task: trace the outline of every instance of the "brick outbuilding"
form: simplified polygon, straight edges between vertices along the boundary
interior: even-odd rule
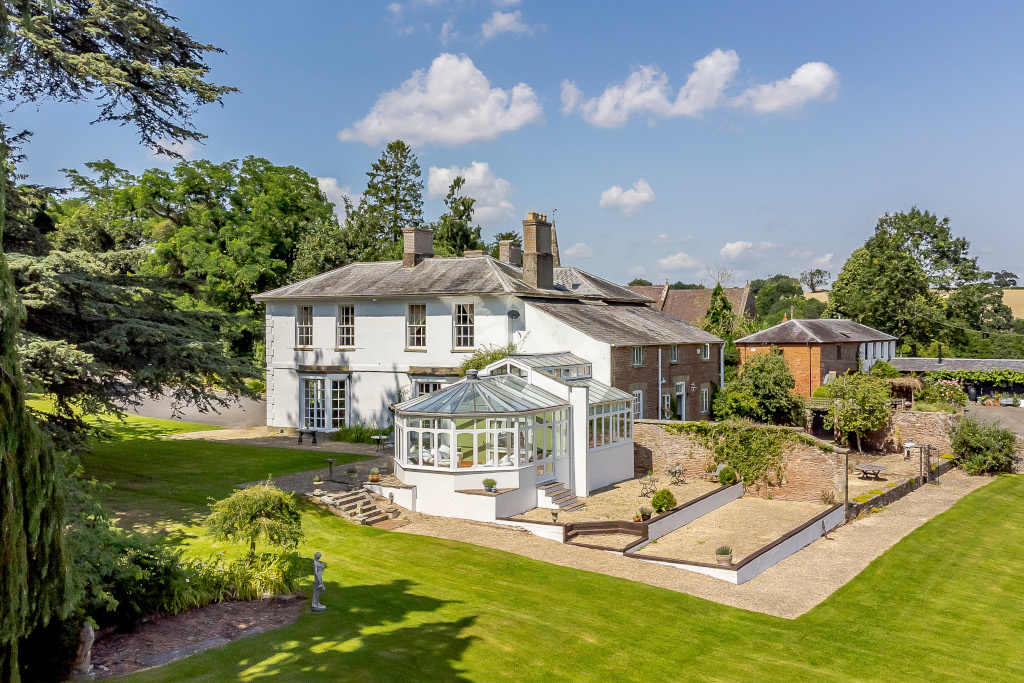
[[[876,361],[892,359],[895,355],[897,338],[848,319],[825,319],[799,320],[793,319],[735,341],[739,353],[741,366],[757,353],[769,353],[774,346],[783,354],[796,380],[795,394],[808,398],[815,389],[825,383],[828,376],[858,371],[866,372]]]

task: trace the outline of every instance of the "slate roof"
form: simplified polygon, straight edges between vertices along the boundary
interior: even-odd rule
[[[614,346],[686,343],[721,343],[721,339],[690,324],[667,315],[645,305],[617,303],[590,303],[582,301],[559,301],[548,299],[527,299],[529,304],[595,339]]]
[[[890,359],[888,363],[901,372],[927,372],[943,370],[952,371],[964,370],[969,371],[982,371],[1005,370],[1024,372],[1024,359],[983,359],[943,358],[940,363],[938,358],[904,357]]]
[[[734,341],[738,345],[804,344],[858,343],[884,341],[895,341],[895,337],[848,319],[797,319],[785,321],[774,326]]]
[[[510,294],[552,298],[589,298],[613,301],[647,302],[647,298],[618,285],[571,267],[554,269],[555,290],[533,288],[522,279],[522,268],[485,256],[456,258],[427,258],[413,268],[404,268],[401,261],[359,262],[255,296],[256,301],[293,299],[484,294]]]
[[[713,292],[713,288],[676,290],[668,289],[667,285],[655,286],[628,286],[629,290],[647,297],[654,301],[651,306],[681,320],[694,323],[706,314]],[[749,318],[755,317],[754,301],[750,293],[750,287],[746,286],[741,288],[724,288],[724,292],[732,307],[733,311]]]

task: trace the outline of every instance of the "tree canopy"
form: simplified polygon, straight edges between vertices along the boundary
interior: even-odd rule
[[[204,521],[206,528],[214,539],[249,543],[248,564],[255,559],[257,541],[263,541],[273,546],[288,549],[296,547],[303,537],[300,513],[293,494],[285,492],[267,481],[237,491],[228,497],[210,504],[210,513]]]
[[[805,271],[801,273],[800,282],[805,285],[813,292],[817,292],[820,286],[829,282],[831,275],[829,272],[823,269],[818,268]]]
[[[379,240],[393,243],[402,240],[402,230],[407,227],[415,227],[423,224],[422,199],[423,183],[417,157],[403,140],[394,140],[387,145],[378,161],[374,162],[371,169],[367,174],[368,180],[364,196],[363,209],[375,225],[374,237]]]
[[[838,376],[826,385],[828,398],[832,399],[827,413],[824,418],[825,427],[836,431],[841,436],[854,434],[858,451],[862,451],[861,439],[869,433],[884,428],[891,418],[892,409],[890,401],[891,393],[889,387],[884,380],[874,375],[857,372]]]
[[[793,393],[796,383],[785,357],[774,348],[770,353],[755,354],[745,362],[735,380],[728,383],[724,389],[716,394],[713,409],[715,420],[747,417],[762,422],[785,425],[801,423],[803,418],[803,401]]]

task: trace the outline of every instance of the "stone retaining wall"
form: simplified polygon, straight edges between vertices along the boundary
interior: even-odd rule
[[[748,487],[745,494],[793,501],[821,503],[824,495],[831,494],[837,500],[841,499],[844,479],[844,460],[841,452],[829,453],[817,447],[805,444],[795,444],[783,453],[783,484],[779,485]],[[663,429],[664,425],[681,424],[673,421],[637,420],[634,424],[634,467],[637,475],[642,476],[652,469],[658,476],[665,477],[667,469],[679,463],[687,478],[703,476],[715,455],[691,435],[671,433]]]
[[[887,450],[895,452],[902,450],[902,444],[911,440],[918,444],[930,444],[937,455],[944,455],[952,453],[950,433],[957,416],[944,413],[932,412],[898,411],[893,414],[892,422],[887,432]]]

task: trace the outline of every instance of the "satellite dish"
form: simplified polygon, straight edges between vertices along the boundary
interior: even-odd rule
[[[520,313],[517,309],[512,309],[507,312],[508,319],[515,320],[520,317]]]

